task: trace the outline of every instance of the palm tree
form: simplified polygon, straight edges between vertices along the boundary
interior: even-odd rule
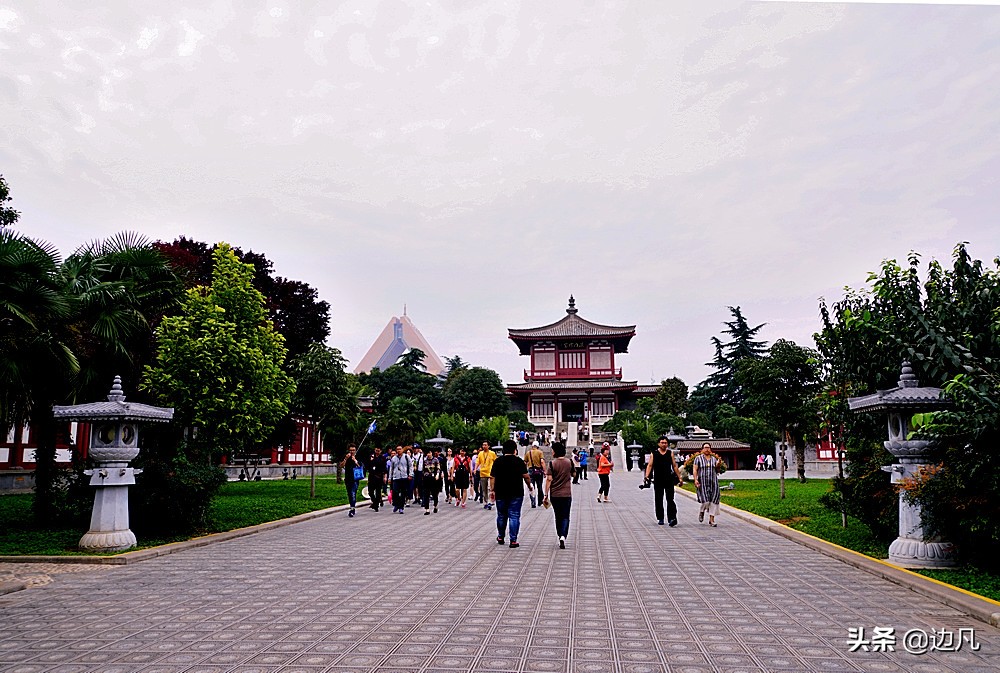
[[[384,415],[381,419],[388,434],[395,439],[408,443],[412,443],[415,433],[422,426],[423,414],[419,401],[413,399],[400,396],[391,400]]]
[[[10,428],[25,425],[35,412],[35,403],[48,397],[44,390],[52,385],[52,381],[75,374],[80,367],[77,357],[65,342],[56,327],[68,318],[71,312],[70,302],[61,289],[59,281],[59,254],[52,245],[36,242],[10,229],[0,229],[0,432],[6,433]]]
[[[150,352],[151,323],[177,301],[180,285],[162,257],[144,238],[128,233],[86,245],[62,262],[52,245],[37,242],[5,229],[0,232],[0,361],[0,429],[29,420],[37,436],[35,513],[40,522],[51,522],[57,475],[55,464],[56,425],[50,412],[53,404],[75,402],[79,396],[98,396],[116,373],[133,374],[138,371],[136,357]]]
[[[163,257],[143,236],[126,232],[101,241],[95,241],[80,247],[60,266],[60,279],[74,309],[69,325],[74,341],[74,348],[81,358],[81,367],[73,388],[75,394],[87,397],[101,394],[115,374],[127,375],[127,380],[137,383],[142,364],[151,356],[153,329],[163,315],[178,305],[181,289],[180,282]]]

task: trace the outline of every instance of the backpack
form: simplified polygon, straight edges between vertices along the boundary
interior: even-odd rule
[[[467,460],[458,460],[455,465],[455,478],[468,478],[469,474],[469,469]]]

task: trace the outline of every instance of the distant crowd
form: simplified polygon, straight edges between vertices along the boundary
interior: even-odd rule
[[[587,479],[590,466],[593,461],[600,484],[596,498],[599,503],[610,503],[610,476],[614,469],[609,443],[605,442],[597,454],[591,457],[586,449],[575,449],[569,457],[565,443],[557,440],[551,443],[551,457],[547,462],[537,440],[527,447],[523,457],[517,455],[519,442],[508,440],[502,444],[500,455],[484,440],[477,449],[411,445],[397,445],[394,450],[383,451],[382,447],[375,447],[367,456],[359,457],[356,445],[350,445],[343,463],[350,517],[356,516],[358,493],[362,481],[367,479],[368,507],[376,512],[391,504],[393,514],[404,514],[408,508],[419,507],[425,516],[438,513],[440,507],[448,505],[464,510],[470,502],[481,504],[484,510],[496,509],[498,545],[508,541],[511,548],[519,547],[520,515],[526,489],[531,508],[540,506],[553,509],[558,545],[564,549],[568,535],[573,485]],[[646,482],[640,488],[654,486],[656,521],[661,525],[677,526],[673,487],[683,482],[678,466],[664,436],[645,467]],[[707,444],[694,462],[694,480],[702,506],[699,521],[708,513],[710,525],[714,526],[718,511],[719,491],[716,469],[720,461]]]

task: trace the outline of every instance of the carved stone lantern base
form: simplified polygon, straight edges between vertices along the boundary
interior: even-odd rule
[[[888,562],[909,569],[947,569],[956,567],[954,544],[945,542],[929,542],[917,539],[900,537],[893,541],[889,548]]]
[[[113,552],[124,551],[137,545],[137,538],[131,530],[126,529],[122,531],[88,531],[77,544],[81,550],[94,552]]]

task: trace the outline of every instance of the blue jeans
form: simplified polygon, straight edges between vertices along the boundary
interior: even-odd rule
[[[510,542],[516,542],[519,531],[521,510],[524,498],[523,495],[514,498],[506,499],[496,499],[498,537],[503,538],[509,525]]]
[[[345,479],[346,490],[351,510],[356,507],[357,493],[360,482],[349,479]]]

